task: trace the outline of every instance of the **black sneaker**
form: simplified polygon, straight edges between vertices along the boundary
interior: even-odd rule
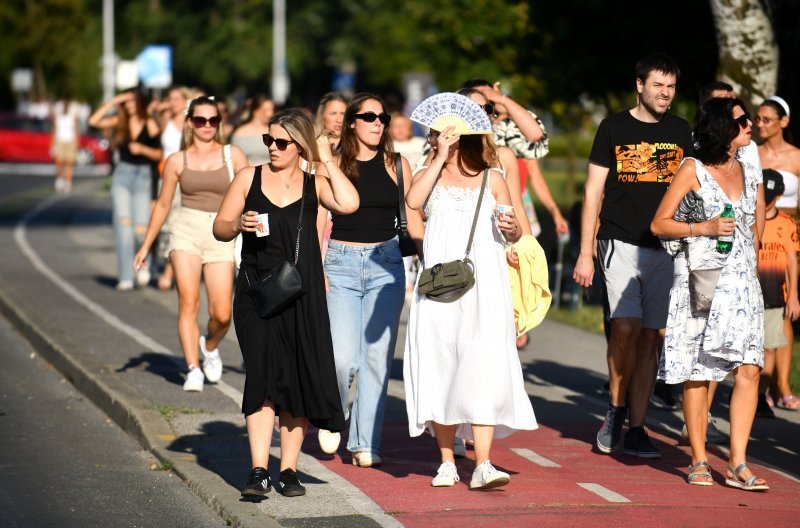
[[[678,409],[679,405],[672,386],[667,384],[662,380],[657,380],[654,387],[653,393],[650,398],[651,404],[658,408],[669,410],[674,410]]]
[[[756,416],[763,418],[773,419],[776,417],[774,412],[767,402],[765,394],[759,394],[758,397],[756,411]]]
[[[270,478],[266,469],[262,467],[256,467],[250,472],[247,485],[241,490],[241,495],[245,497],[262,496],[271,491],[272,488]]]
[[[661,459],[661,453],[650,441],[647,433],[643,427],[631,427],[626,435],[624,442],[624,453],[646,459]]]
[[[289,468],[280,473],[281,492],[285,496],[289,497],[302,496],[306,494],[306,489],[298,480],[296,472],[293,469]]]
[[[622,435],[622,428],[626,419],[627,411],[626,407],[617,407],[610,405],[602,426],[596,437],[596,445],[601,452],[608,454],[614,452],[619,448]]]

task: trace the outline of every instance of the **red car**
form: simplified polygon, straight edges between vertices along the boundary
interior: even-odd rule
[[[52,134],[52,123],[48,120],[43,120],[15,114],[1,114],[0,119],[0,162],[16,162],[53,163],[53,159],[50,153]],[[76,160],[78,165],[105,164],[110,163],[111,157],[108,140],[83,133],[80,138],[79,147]]]

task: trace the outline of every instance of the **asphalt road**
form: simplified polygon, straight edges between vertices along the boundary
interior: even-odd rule
[[[154,457],[142,449],[47,363],[36,354],[30,345],[4,319],[0,319],[0,348],[4,362],[0,372],[0,465],[0,510],[4,527],[65,527],[114,526],[138,527],[171,526],[177,527],[224,526],[225,522],[197,498],[179,478],[159,465]]]

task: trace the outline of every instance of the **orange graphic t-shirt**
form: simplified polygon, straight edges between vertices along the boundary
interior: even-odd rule
[[[779,211],[775,217],[766,221],[765,228],[758,254],[758,273],[764,298],[765,308],[777,308],[784,307],[788,298],[787,265],[788,261],[788,251],[800,252],[800,240],[794,220],[785,213]]]

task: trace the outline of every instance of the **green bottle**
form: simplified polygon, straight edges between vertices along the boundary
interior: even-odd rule
[[[725,236],[719,236],[717,241],[716,248],[718,252],[723,253],[728,253],[731,251],[733,243],[733,234]],[[725,204],[723,212],[721,214],[721,218],[736,218],[731,203]]]

